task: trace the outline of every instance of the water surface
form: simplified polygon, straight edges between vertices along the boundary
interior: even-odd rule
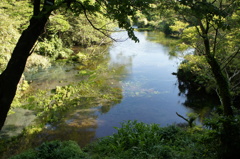
[[[54,125],[49,123],[45,126],[45,129],[33,140],[40,143],[45,141],[58,139],[63,140],[76,140],[82,147],[90,142],[100,137],[111,135],[117,131],[113,127],[120,127],[122,122],[129,120],[136,120],[147,123],[156,123],[163,127],[175,123],[181,123],[185,121],[177,116],[176,112],[184,116],[193,111],[182,104],[186,100],[185,96],[179,96],[179,91],[178,89],[177,78],[171,73],[176,72],[179,60],[169,58],[169,48],[160,44],[149,40],[159,38],[157,34],[145,32],[136,32],[136,35],[141,42],[137,43],[129,39],[123,42],[114,42],[109,49],[109,54],[105,57],[108,62],[108,66],[109,72],[116,72],[112,75],[103,78],[108,78],[108,85],[116,87],[122,95],[120,100],[107,106],[100,101],[91,101],[91,97],[87,101],[78,107],[71,108],[64,116],[60,122]],[[73,66],[55,67],[45,71],[42,71],[30,77],[33,80],[32,87],[51,90],[58,85],[62,85],[83,80],[74,75],[80,70],[72,70]],[[127,38],[126,32],[119,32],[112,35],[114,38],[122,40]],[[6,120],[12,120],[10,117]]]
[[[172,72],[176,72],[179,61],[176,59],[170,59],[168,53],[169,52],[168,48],[158,43],[147,40],[147,39],[154,39],[154,33],[151,38],[147,32],[137,32],[136,35],[139,38],[140,42],[136,43],[130,40],[123,42],[115,42],[110,49],[111,60],[109,66],[110,67],[117,65],[127,65],[127,74],[123,74],[121,79],[119,77],[123,90],[123,98],[121,103],[116,105],[107,113],[103,114],[96,112],[98,124],[98,128],[96,130],[96,137],[102,137],[116,132],[114,128],[120,126],[120,123],[127,120],[136,120],[147,123],[156,123],[161,125],[159,126],[166,126],[175,123],[185,122],[175,114],[177,113],[184,115],[192,110],[188,108],[184,107],[182,103],[185,101],[185,97],[178,95],[179,91],[177,85],[177,80],[176,76],[172,75]],[[126,36],[124,32],[120,33],[116,33],[116,37],[124,38]]]

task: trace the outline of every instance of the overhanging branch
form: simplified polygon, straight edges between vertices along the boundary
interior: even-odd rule
[[[113,41],[117,41],[117,40],[113,38],[104,32],[105,31],[110,31],[108,30],[107,30],[100,28],[97,27],[92,23],[87,14],[87,11],[84,5],[80,2],[79,3],[83,9],[84,14],[87,20],[92,27],[96,30],[100,32],[107,37],[113,40]]]

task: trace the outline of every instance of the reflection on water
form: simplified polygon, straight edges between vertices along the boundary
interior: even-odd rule
[[[169,52],[168,48],[158,43],[152,42],[145,38],[154,39],[157,34],[147,34],[147,32],[137,32],[136,34],[140,41],[140,43],[135,43],[130,40],[120,43],[114,43],[110,49],[110,55],[111,59],[109,67],[119,66],[124,65],[128,74],[118,75],[122,85],[124,97],[121,103],[115,105],[107,114],[100,114],[96,112],[98,116],[97,120],[102,122],[98,124],[96,132],[96,137],[102,137],[116,132],[113,127],[120,126],[120,123],[126,120],[136,120],[148,123],[156,123],[165,126],[174,123],[185,122],[175,114],[177,112],[183,115],[192,111],[181,104],[185,101],[185,97],[178,95],[177,78],[170,73],[176,72],[178,60],[169,59],[168,52]],[[123,37],[127,35],[123,32],[121,34],[117,33],[116,36]]]
[[[9,136],[15,136],[20,133],[21,133],[23,128],[32,124],[32,123],[36,117],[33,111],[27,110],[20,108],[16,108],[12,110],[17,112],[18,113],[11,114],[7,117],[11,119],[12,120],[6,120],[5,124],[0,133],[0,139],[3,138],[5,138]]]
[[[64,122],[62,122],[56,125],[45,125],[46,129],[40,133],[39,134],[39,138],[44,141],[55,140],[73,140],[79,143],[80,146],[84,146],[89,143],[92,142],[95,137],[95,131],[98,126],[97,119],[96,121],[97,116],[93,113],[97,110],[94,108],[90,108],[86,109],[77,109],[76,111],[69,114],[68,115]]]
[[[136,36],[140,39],[140,43],[134,43],[133,41],[129,40],[122,42],[115,42],[109,49],[109,56],[106,57],[106,61],[110,60],[107,65],[109,69],[102,73],[101,76],[108,79],[106,81],[108,86],[113,87],[121,96],[122,100],[111,99],[112,102],[103,102],[98,98],[93,98],[93,101],[83,103],[77,107],[73,108],[69,107],[69,111],[63,115],[62,120],[54,124],[47,124],[42,132],[39,132],[38,139],[42,141],[57,139],[64,140],[75,140],[82,146],[83,146],[97,138],[109,135],[117,131],[112,127],[119,127],[120,123],[129,120],[136,120],[147,123],[156,123],[164,126],[175,123],[184,122],[183,120],[176,115],[176,112],[183,115],[192,111],[181,104],[185,102],[185,97],[178,95],[177,78],[170,73],[176,72],[178,60],[169,59],[168,52],[168,48],[158,43],[152,42],[146,39],[154,39],[157,34],[147,34],[147,32],[136,32]],[[69,81],[74,72],[64,70],[62,73],[57,75],[58,77],[48,77],[49,73],[44,74],[41,76],[36,76],[35,82],[40,85],[44,78],[58,81],[55,85],[59,82],[59,76],[61,81]],[[112,36],[118,39],[127,37],[126,32],[118,32]],[[49,89],[53,87],[51,84],[55,82],[50,82]],[[111,72],[111,76],[107,75]]]
[[[44,90],[56,88],[54,87],[58,86],[63,86],[72,83],[76,82],[76,81],[81,79],[77,76],[76,75],[79,70],[74,69],[74,65],[54,65],[49,68],[44,70],[40,70],[36,73],[29,71],[31,72],[25,72],[26,80],[32,82],[31,85],[32,89],[40,89]]]

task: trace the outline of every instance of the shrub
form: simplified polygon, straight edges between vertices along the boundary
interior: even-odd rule
[[[46,57],[33,53],[31,56],[29,56],[26,66],[26,71],[32,70],[34,69],[38,70],[38,68],[42,68],[45,69],[51,66],[50,60]]]
[[[45,38],[42,42],[39,43],[39,47],[37,51],[38,53],[38,54],[50,57],[51,58],[54,60],[55,59],[62,59],[67,58],[74,52],[71,49],[65,48],[61,39],[57,37],[53,37],[49,40]]]
[[[76,142],[72,141],[63,141],[65,142],[57,141],[51,141],[53,142],[48,142],[44,143],[38,147],[34,149],[29,150],[21,154],[15,156],[10,159],[79,159],[88,157],[86,155],[81,149]]]
[[[173,158],[182,158],[186,159],[195,158],[195,159],[202,158],[213,158],[210,153],[204,153],[208,151],[206,150],[203,142],[200,142],[202,137],[204,135],[204,131],[199,130],[195,131],[187,131],[178,127],[173,125],[166,127],[161,127],[157,124],[146,124],[141,122],[139,123],[135,121],[130,121],[123,123],[121,128],[116,128],[118,131],[118,133],[108,137],[103,138],[96,143],[91,145],[87,148],[94,159],[95,158],[145,158],[157,158],[161,159],[166,158],[172,159]]]

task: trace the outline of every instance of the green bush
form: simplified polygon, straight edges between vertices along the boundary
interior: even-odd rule
[[[103,138],[96,143],[91,145],[87,148],[89,152],[93,158],[145,158],[157,158],[161,159],[166,158],[170,159],[175,158],[180,158],[188,159],[196,158],[194,159],[203,158],[215,158],[205,148],[204,144],[201,140],[205,133],[201,130],[195,131],[189,131],[178,127],[173,125],[166,127],[161,127],[156,124],[146,124],[141,122],[139,123],[135,121],[129,121],[124,123],[123,123],[121,128],[115,128],[119,131],[117,133],[111,136]]]
[[[44,143],[38,147],[34,149],[29,150],[23,153],[13,157],[10,158],[12,159],[78,159],[85,158],[87,157],[85,153],[84,153],[76,142],[72,141],[66,141],[62,142],[58,141],[51,141],[53,142],[48,142]]]
[[[50,57],[51,58],[54,60],[55,59],[60,59],[69,58],[69,56],[74,52],[71,49],[65,48],[61,39],[57,37],[53,37],[50,39],[45,39],[41,42],[39,43],[38,50],[37,49],[38,54]]]
[[[219,158],[225,158],[222,156],[239,156],[240,154],[239,150],[240,148],[240,129],[239,127],[240,123],[240,119],[239,110],[235,110],[237,115],[236,115],[232,117],[227,117],[217,113],[213,113],[212,117],[208,119],[205,120],[205,126],[209,128],[208,134],[205,139],[208,143],[208,149],[215,149],[216,152]]]

